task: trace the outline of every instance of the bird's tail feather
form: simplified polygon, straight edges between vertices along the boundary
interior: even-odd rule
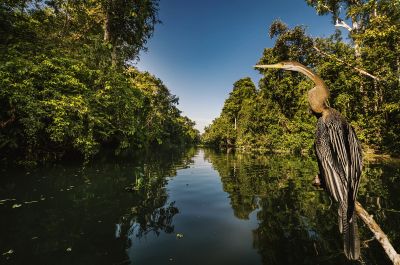
[[[360,256],[360,243],[358,231],[356,212],[354,210],[352,214],[352,218],[347,219],[347,209],[340,208],[339,213],[339,218],[342,218],[339,221],[339,228],[343,234],[344,247],[344,251],[347,258],[351,260],[358,260]]]

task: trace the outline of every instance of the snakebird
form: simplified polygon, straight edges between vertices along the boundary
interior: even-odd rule
[[[355,209],[355,205],[362,169],[362,149],[353,128],[338,111],[328,106],[327,101],[329,97],[329,91],[323,80],[311,70],[299,63],[290,61],[269,65],[256,65],[255,68],[275,68],[299,72],[305,75],[315,83],[315,87],[308,91],[308,100],[311,111],[318,119],[314,145],[320,172],[316,177],[316,181],[326,190],[335,201],[339,203],[338,216],[339,214],[339,230],[343,234],[344,248],[344,253],[348,259],[357,260],[360,255],[360,244]]]

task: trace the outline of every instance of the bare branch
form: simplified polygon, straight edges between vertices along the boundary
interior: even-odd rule
[[[324,56],[339,62],[355,70],[361,74],[365,75],[375,80],[380,81],[381,79],[369,73],[364,70],[354,66],[340,59],[333,55],[327,53],[321,50],[317,47],[314,44],[313,48],[319,53]]]
[[[360,218],[367,226],[374,235],[372,239],[365,241],[366,242],[376,239],[382,246],[387,255],[394,265],[400,265],[400,256],[393,247],[390,242],[387,236],[378,225],[373,218],[373,216],[368,214],[368,213],[357,200],[355,206],[356,213]],[[318,174],[313,181],[313,186],[325,189],[325,187],[320,184]]]
[[[368,214],[368,213],[362,206],[359,202],[356,202],[356,213],[368,227],[382,246],[387,255],[390,259],[394,265],[400,265],[400,256],[393,247],[390,242],[387,236],[381,229],[378,224],[377,224],[373,218],[374,217]]]
[[[345,21],[338,18],[337,20],[336,18],[336,22],[335,26],[338,27],[342,27],[346,29],[351,32],[353,29],[353,27],[349,26]]]
[[[351,32],[351,31],[355,28],[349,25],[343,20],[339,18],[337,18],[336,21],[335,25],[333,26],[338,27],[342,27],[346,29]],[[334,15],[335,13],[330,7],[324,4],[321,4],[321,8],[322,7]]]

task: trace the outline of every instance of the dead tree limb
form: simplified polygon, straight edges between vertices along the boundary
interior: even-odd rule
[[[378,225],[373,218],[374,217],[368,214],[368,213],[362,206],[359,202],[356,202],[356,212],[357,214],[373,233],[375,237],[382,246],[387,255],[394,265],[400,265],[400,256],[393,247],[390,242],[387,236]]]
[[[335,25],[335,27],[342,27],[346,29],[350,32],[353,30],[353,27],[349,26],[344,20],[338,19],[337,18]]]
[[[334,60],[339,62],[353,69],[358,72],[375,80],[380,81],[380,78],[369,73],[364,70],[354,66],[336,57],[335,56],[321,50],[317,47],[314,44],[313,48],[320,54],[325,57],[327,57]]]
[[[357,214],[360,218],[367,226],[374,235],[374,237],[382,246],[387,255],[394,265],[400,265],[400,256],[391,244],[387,236],[375,221],[372,215],[369,215],[367,211],[363,208],[361,204],[357,201],[355,207]],[[318,174],[314,179],[313,186],[320,188],[322,188]]]

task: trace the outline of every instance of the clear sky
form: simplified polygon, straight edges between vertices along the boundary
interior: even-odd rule
[[[269,39],[268,32],[269,26],[275,19],[280,19],[291,27],[304,24],[307,28],[307,33],[312,36],[328,36],[334,32],[334,27],[329,16],[318,16],[313,8],[308,6],[304,0],[173,0],[160,0],[159,18],[163,23],[157,25],[153,36],[147,44],[148,51],[141,53],[137,67],[141,70],[148,71],[161,79],[171,92],[179,97],[179,109],[187,116],[196,122],[196,127],[202,132],[204,127],[220,114],[224,102],[232,88],[234,82],[243,77],[251,77],[257,86],[260,77],[253,67],[261,56],[264,48],[273,46],[274,40]]]

